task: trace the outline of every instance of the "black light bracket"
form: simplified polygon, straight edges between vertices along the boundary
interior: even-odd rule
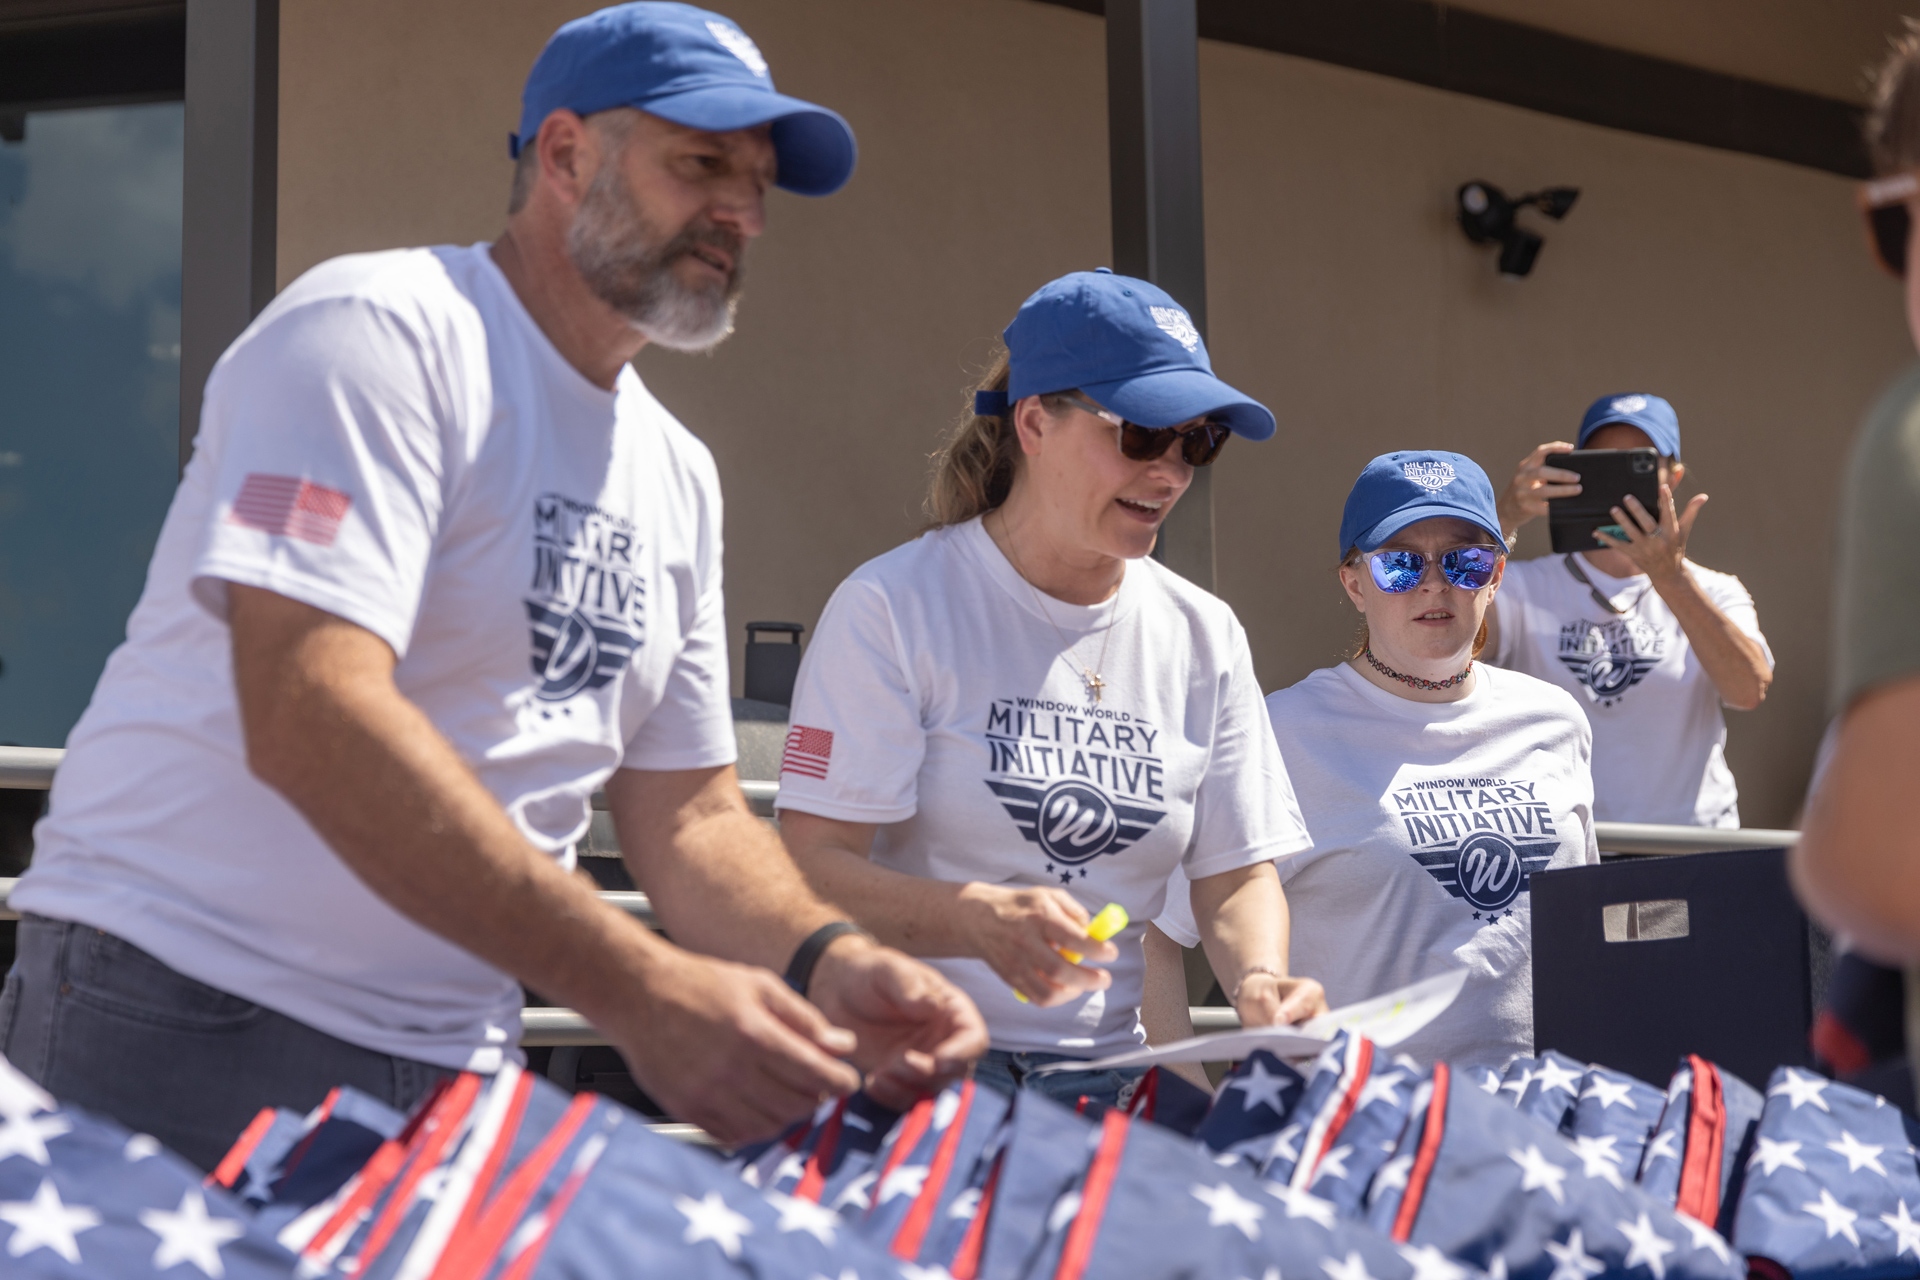
[[[1519,210],[1530,207],[1556,221],[1564,218],[1579,196],[1579,188],[1554,187],[1511,198],[1491,182],[1476,180],[1461,184],[1456,193],[1458,221],[1470,241],[1476,244],[1499,243],[1498,270],[1503,277],[1517,279],[1529,276],[1543,243],[1542,237],[1520,225],[1517,220]]]

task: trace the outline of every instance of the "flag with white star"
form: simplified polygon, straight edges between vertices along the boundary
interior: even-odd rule
[[[231,1190],[254,1214],[254,1227],[271,1235],[335,1194],[361,1171],[385,1143],[399,1136],[407,1117],[373,1097],[347,1086],[333,1089],[317,1108],[304,1115],[282,1109],[263,1110],[209,1176],[209,1182]]]
[[[1503,1077],[1501,1097],[1510,1099],[1517,1110],[1535,1117],[1556,1129],[1565,1131],[1578,1099],[1578,1093],[1588,1067],[1556,1051],[1548,1050],[1532,1060],[1523,1059],[1509,1065],[1507,1077]],[[1518,1091],[1509,1088],[1516,1067],[1520,1067]]]
[[[1634,1178],[1641,1165],[1644,1151],[1666,1104],[1663,1090],[1629,1075],[1594,1065],[1587,1070],[1578,1087],[1577,1099],[1563,1131],[1572,1142],[1583,1138],[1610,1151],[1627,1178]]]
[[[1398,1186],[1382,1186],[1369,1203],[1368,1222],[1401,1243],[1435,1248],[1448,1258],[1517,1280],[1585,1280],[1603,1274],[1633,1280],[1739,1280],[1745,1270],[1725,1240],[1710,1228],[1679,1216],[1629,1183],[1604,1151],[1571,1149],[1558,1130],[1485,1092],[1478,1081],[1436,1063],[1429,1086],[1417,1093],[1393,1163]]]
[[[763,1189],[835,1207],[864,1210],[872,1202],[869,1193],[879,1149],[894,1131],[901,1114],[878,1103],[863,1091],[825,1103],[810,1121],[796,1127],[750,1162],[729,1162],[746,1182]]]
[[[1733,1209],[1764,1101],[1756,1089],[1697,1054],[1682,1058],[1671,1080],[1661,1118],[1644,1151],[1637,1181],[1641,1189],[1656,1199],[1725,1233],[1731,1232]]]
[[[1772,1075],[1733,1224],[1733,1242],[1743,1254],[1774,1261],[1799,1277],[1843,1273],[1857,1278],[1920,1274],[1920,1171],[1916,1165],[1915,1145],[1920,1142],[1920,1125],[1880,1097],[1797,1068],[1781,1067]]]
[[[1008,1095],[968,1079],[949,1086],[936,1096],[921,1101],[902,1118],[878,1152],[868,1193],[869,1206],[853,1217],[860,1234],[904,1261],[930,1265],[946,1265],[968,1236],[1014,1103]]]
[[[1124,1276],[1132,1280],[1187,1280],[1191,1277],[1313,1276],[1334,1280],[1424,1280],[1415,1259],[1376,1232],[1338,1217],[1332,1205],[1304,1192],[1259,1178],[1240,1165],[1218,1165],[1200,1148],[1155,1125],[1131,1120],[1116,1109],[1104,1115],[1081,1173],[1053,1199],[1038,1250],[1027,1249],[1024,1271],[982,1271],[982,1280],[1001,1276],[1077,1280]],[[1421,1258],[1433,1280],[1466,1280],[1474,1273],[1439,1259]],[[1016,1127],[1010,1150],[1023,1140]],[[989,1245],[989,1264],[1000,1263]],[[996,1199],[995,1215],[1006,1203]]]
[[[1265,1049],[1255,1051],[1223,1077],[1215,1093],[1213,1103],[1193,1137],[1207,1148],[1226,1157],[1240,1160],[1263,1173],[1277,1152],[1281,1153],[1289,1170],[1298,1159],[1298,1126],[1288,1128],[1290,1116],[1306,1085],[1305,1076]]]
[[[1411,1090],[1423,1073],[1407,1058],[1389,1063],[1385,1051],[1364,1036],[1342,1030],[1308,1071],[1306,1086],[1261,1171],[1266,1178],[1337,1201],[1348,1212],[1356,1212],[1371,1178],[1392,1153],[1391,1145],[1404,1123]]]
[[[60,1104],[0,1058],[0,1274],[12,1280],[42,1280],[111,1277],[115,1280],[292,1280],[297,1263],[293,1255],[249,1228],[247,1211],[222,1189],[204,1187],[201,1173],[148,1136],[132,1134],[115,1123]]]

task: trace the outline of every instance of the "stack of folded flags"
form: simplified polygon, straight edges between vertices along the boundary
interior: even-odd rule
[[[1683,1060],[1666,1090],[1550,1052],[1492,1073],[1421,1067],[1345,1032],[1301,1070],[1263,1051],[1235,1067],[1214,1097],[1156,1069],[1122,1110],[1069,1109],[1031,1092],[1012,1099],[967,1081],[898,1114],[861,1095],[833,1102],[774,1142],[725,1159],[651,1130],[639,1115],[593,1094],[572,1095],[518,1068],[450,1081],[407,1117],[343,1088],[310,1115],[264,1111],[207,1179],[147,1138],[58,1103],[0,1061],[0,1275],[23,1276],[365,1277],[369,1280],[533,1280],[537,1277],[778,1277],[784,1280],[986,1280],[1213,1277],[1223,1280],[1559,1280],[1920,1275],[1920,1173],[1915,1122],[1876,1096],[1791,1067],[1776,1071],[1763,1094],[1697,1056]]]

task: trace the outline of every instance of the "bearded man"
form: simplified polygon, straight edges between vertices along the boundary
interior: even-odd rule
[[[310,1107],[344,1083],[405,1109],[443,1075],[516,1061],[522,983],[585,1013],[668,1110],[729,1141],[765,1134],[862,1082],[901,1103],[961,1070],[987,1043],[973,1005],[931,969],[874,943],[812,894],[736,785],[722,597],[720,499],[710,453],[650,395],[628,362],[647,343],[699,351],[730,332],[745,245],[763,231],[768,186],[825,196],[844,184],[855,160],[852,132],[834,112],[777,94],[754,43],[728,19],[676,3],[611,7],[560,28],[528,77],[507,230],[494,244],[351,255],[318,266],[288,288],[226,352],[209,381],[196,450],[171,508],[128,632],[71,739],[22,884],[19,957],[0,998],[0,1052],[58,1096],[148,1132],[208,1168],[261,1106]],[[674,943],[601,902],[570,861],[603,785],[627,861]]]

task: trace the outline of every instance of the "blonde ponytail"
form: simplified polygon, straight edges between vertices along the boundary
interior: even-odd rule
[[[964,411],[940,448],[932,456],[933,472],[924,506],[932,529],[963,523],[992,511],[1007,501],[1020,466],[1021,450],[1011,404],[1003,414],[986,415],[975,412],[975,393],[980,391],[1005,393],[1009,385],[1009,356],[1003,348],[975,387],[968,392]],[[1074,407],[1064,391],[1040,396],[1043,408],[1057,415]]]

